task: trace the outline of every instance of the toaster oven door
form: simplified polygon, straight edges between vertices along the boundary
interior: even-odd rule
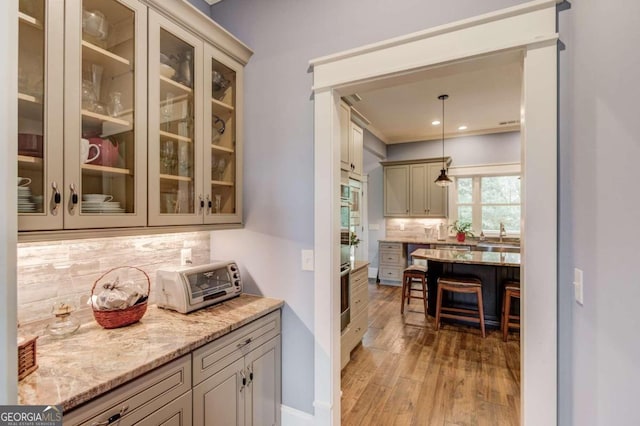
[[[233,290],[233,283],[232,278],[227,268],[222,268],[213,270],[189,273],[184,273],[184,278],[189,285],[190,306],[198,305],[205,301],[214,300],[226,296],[229,292]]]

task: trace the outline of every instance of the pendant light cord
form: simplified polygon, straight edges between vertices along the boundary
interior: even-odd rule
[[[444,130],[445,122],[444,109],[445,97],[442,97],[442,157],[443,171],[445,168],[444,147]]]

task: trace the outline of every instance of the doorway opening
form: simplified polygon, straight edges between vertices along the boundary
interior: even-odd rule
[[[522,424],[556,424],[557,326],[556,299],[557,277],[556,231],[557,223],[557,174],[556,170],[557,122],[557,42],[555,1],[534,1],[522,5],[312,61],[314,69],[315,209],[315,396],[315,417],[317,424],[340,424],[340,327],[339,320],[340,300],[339,287],[329,283],[339,283],[339,219],[338,215],[340,147],[339,110],[340,97],[354,91],[354,87],[384,79],[401,77],[430,68],[500,52],[520,50],[523,57],[523,88],[521,116],[522,130],[522,229],[525,236],[522,241],[522,264],[536,266],[521,269],[522,301],[521,366]]]

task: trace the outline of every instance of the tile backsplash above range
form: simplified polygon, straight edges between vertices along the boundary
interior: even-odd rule
[[[17,272],[18,282],[18,323],[23,324],[51,318],[52,307],[55,303],[62,302],[70,303],[89,313],[91,307],[81,302],[87,299],[90,294],[93,283],[104,273],[115,267],[124,266],[135,266],[144,270],[151,278],[151,291],[154,291],[156,269],[171,265],[179,265],[181,249],[192,248],[192,260],[194,264],[205,263],[210,260],[210,231],[201,232],[103,238],[18,244],[17,252],[18,256]],[[90,319],[91,315],[78,315]]]

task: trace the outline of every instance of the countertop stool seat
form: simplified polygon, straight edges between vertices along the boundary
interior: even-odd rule
[[[511,315],[511,306],[512,298],[520,299],[520,281],[507,280],[505,283],[503,298],[501,325],[501,329],[503,333],[503,339],[506,343],[508,339],[508,332],[510,328],[515,328],[520,329],[520,315]]]
[[[475,277],[463,276],[443,276],[438,279],[437,287],[438,289],[436,309],[435,327],[436,331],[439,330],[440,322],[440,318],[448,318],[479,323],[481,328],[482,338],[486,337],[485,330],[481,280]],[[443,292],[445,291],[456,293],[469,293],[476,294],[478,309],[467,309],[442,306]]]
[[[411,299],[422,299],[424,306],[424,313],[427,317],[427,288],[426,281],[427,267],[420,265],[411,265],[403,271],[402,297],[401,314],[404,314],[405,304],[409,304]],[[414,291],[420,291],[422,292],[421,296],[412,295]],[[414,288],[414,283],[419,283],[421,284],[421,288]]]

